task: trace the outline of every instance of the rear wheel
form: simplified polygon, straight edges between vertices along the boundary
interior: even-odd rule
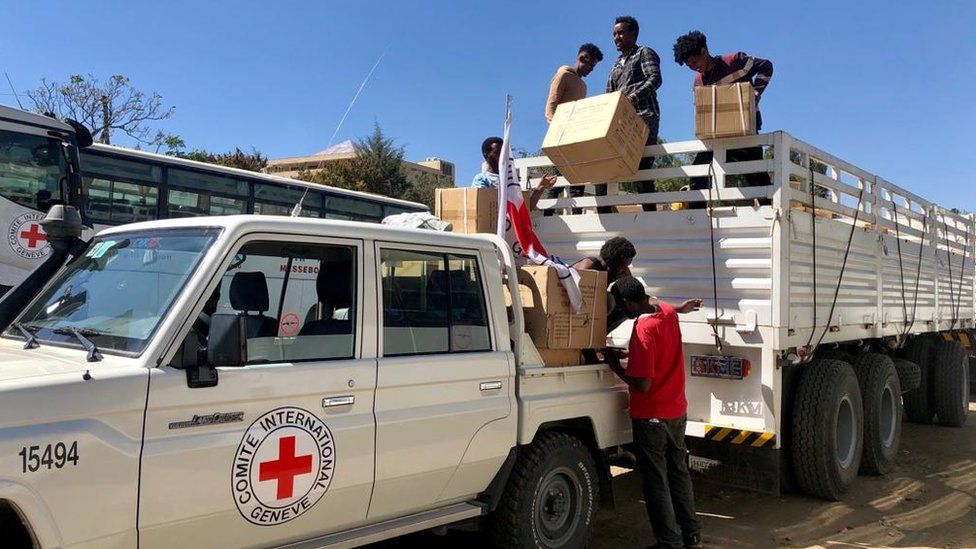
[[[905,414],[909,422],[921,424],[928,424],[932,422],[934,414],[932,399],[932,381],[931,383],[934,348],[939,343],[930,337],[922,336],[913,338],[906,347],[902,358],[919,365],[919,384],[916,389],[906,392],[903,397]]]
[[[860,472],[873,475],[885,474],[893,469],[897,457],[902,427],[902,419],[901,388],[898,373],[891,358],[884,354],[872,353],[862,353],[857,359],[854,365],[862,397],[864,414],[864,449],[860,468]]]
[[[505,548],[569,549],[585,547],[589,539],[598,500],[598,474],[593,459],[586,447],[576,438],[565,434],[551,432],[539,434],[532,444],[522,448],[499,506],[491,520],[492,532],[496,547]]]
[[[964,426],[968,414],[970,391],[968,376],[968,363],[966,351],[962,344],[957,341],[941,341],[936,350],[933,380],[933,392],[934,410],[940,425],[956,427]]]
[[[796,480],[801,489],[809,494],[831,500],[838,500],[857,476],[863,449],[863,413],[862,400],[857,378],[851,366],[846,362],[826,359],[815,361],[805,367],[797,391],[792,420],[792,450]]]

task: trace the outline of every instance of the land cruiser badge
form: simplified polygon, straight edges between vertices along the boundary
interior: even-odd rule
[[[272,526],[287,522],[300,516],[314,506],[329,488],[335,465],[335,448],[331,431],[314,413],[295,407],[283,407],[268,412],[257,418],[246,431],[235,455],[231,480],[233,496],[239,512],[247,521],[260,526]]]

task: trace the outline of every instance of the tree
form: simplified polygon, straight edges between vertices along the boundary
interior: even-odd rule
[[[442,178],[432,174],[425,174],[418,176],[415,180],[400,198],[406,200],[425,204],[433,212],[436,192],[437,188],[448,188],[454,185]]]
[[[158,92],[146,93],[132,86],[128,77],[121,75],[114,75],[104,82],[90,74],[86,76],[76,74],[70,76],[68,82],[64,83],[42,79],[39,87],[26,93],[38,113],[51,112],[63,118],[71,118],[91,128],[94,140],[110,145],[113,131],[121,131],[140,144],[157,145],[172,137],[153,127],[153,123],[170,118],[175,113],[175,107],[164,107],[162,96]]]
[[[358,140],[355,144],[355,157],[351,159],[326,162],[317,170],[304,170],[298,174],[298,179],[331,186],[384,195],[401,199],[412,186],[402,171],[404,148],[396,145],[394,139],[386,137],[377,123],[372,133],[364,139]]]
[[[198,149],[185,151],[185,143],[181,138],[174,136],[169,136],[162,142],[168,147],[165,154],[180,158],[258,172],[267,166],[268,158],[252,147],[250,152],[245,152],[238,148],[226,153],[213,153]]]

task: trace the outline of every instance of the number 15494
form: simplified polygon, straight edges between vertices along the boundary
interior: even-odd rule
[[[76,466],[78,462],[78,441],[68,442],[59,442],[43,446],[35,445],[22,448],[18,455],[22,458],[22,472],[35,472],[43,468],[50,469],[55,468],[60,469],[69,465]]]

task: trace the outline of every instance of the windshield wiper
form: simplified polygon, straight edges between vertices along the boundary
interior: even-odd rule
[[[70,335],[76,338],[81,344],[84,349],[88,352],[87,359],[88,362],[94,362],[101,361],[103,357],[98,350],[96,345],[85,336],[97,336],[102,334],[96,330],[86,329],[79,329],[70,326],[53,330],[54,334],[65,335]]]
[[[33,326],[28,327],[19,322],[17,322],[12,325],[19,331],[26,341],[23,349],[34,349],[40,346],[35,336],[31,330],[36,330],[37,328]]]

